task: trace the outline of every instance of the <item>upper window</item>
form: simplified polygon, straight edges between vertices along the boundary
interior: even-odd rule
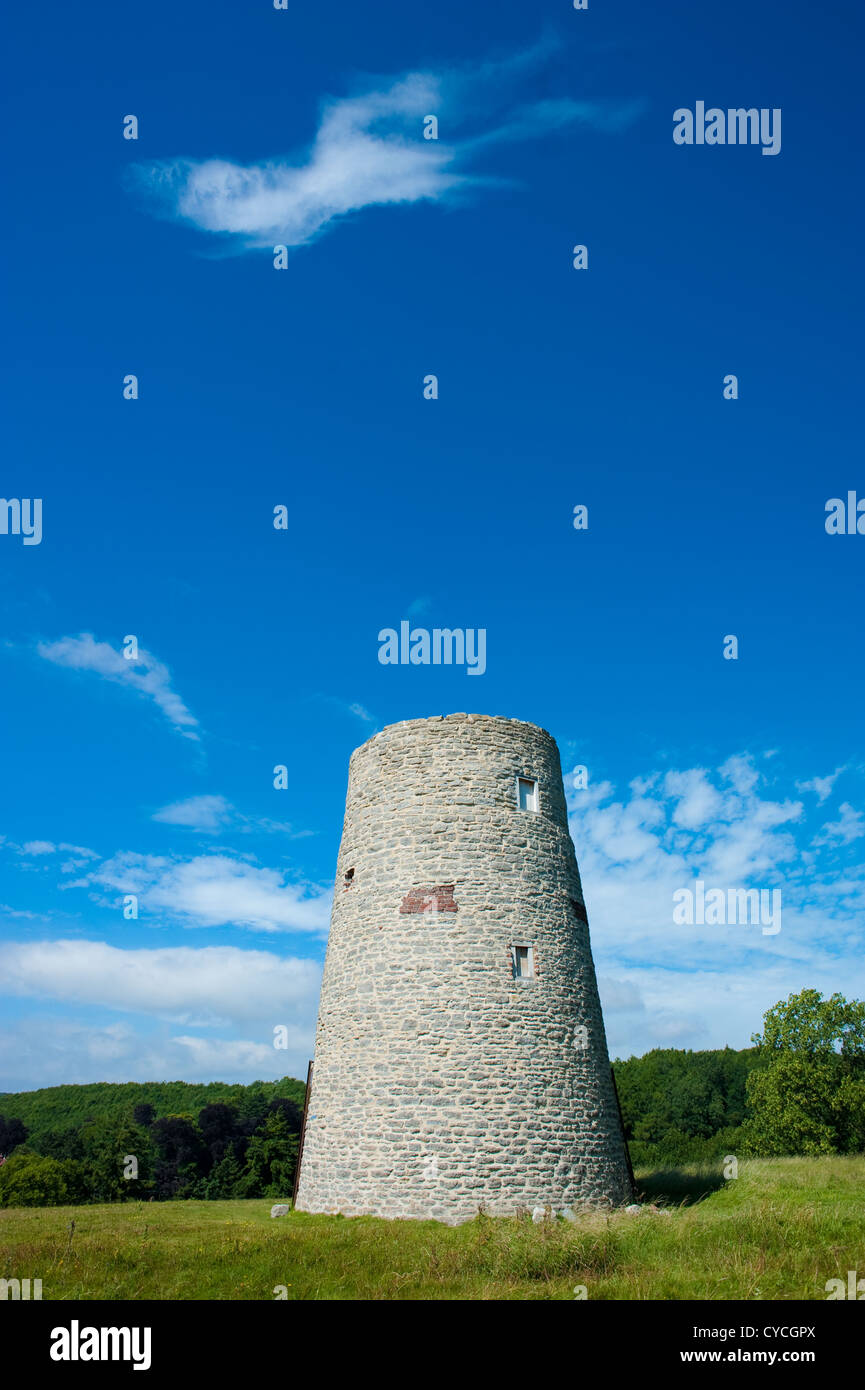
[[[520,809],[533,812],[538,812],[538,782],[532,779],[520,777],[517,780],[518,804]]]
[[[533,952],[531,946],[514,946],[513,951],[513,965],[514,977],[520,979],[532,978],[534,974]]]

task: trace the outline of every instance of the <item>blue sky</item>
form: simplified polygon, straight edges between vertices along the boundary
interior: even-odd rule
[[[43,499],[42,543],[0,534],[3,742],[0,865],[0,1088],[13,1089],[68,1081],[301,1075],[310,1053],[350,751],[385,723],[463,709],[539,722],[560,742],[612,1053],[623,1056],[655,1046],[744,1046],[771,1002],[806,985],[863,998],[862,536],[827,536],[825,502],[865,488],[861,441],[861,17],[852,5],[601,3],[579,13],[564,5],[460,4],[267,8],[260,4],[89,6],[87,17],[57,2],[13,15],[7,234],[4,497]],[[672,893],[701,877],[707,885],[782,889],[783,930],[672,924]],[[487,670],[379,664],[377,633],[407,618],[420,625],[487,630]],[[674,145],[673,110],[706,105],[782,109],[782,150]],[[139,920],[122,919],[125,894],[139,896]],[[288,790],[273,789],[274,765],[292,769]],[[428,113],[439,117],[439,141],[421,138]],[[574,245],[588,246],[589,269],[573,270]],[[722,658],[725,635],[739,637],[738,661]],[[138,115],[138,140],[123,140],[125,115]],[[126,374],[138,375],[139,399],[122,398]],[[738,376],[739,399],[722,399],[726,374]],[[143,656],[130,663],[120,653],[132,633]],[[575,505],[589,507],[588,530],[573,529]],[[288,1027],[288,1050],[272,1048],[274,1026]],[[274,506],[288,507],[288,529],[273,529]],[[422,397],[427,374],[438,376],[438,400]],[[286,269],[273,269],[275,244],[288,246]],[[574,766],[588,768],[588,788],[573,789]]]

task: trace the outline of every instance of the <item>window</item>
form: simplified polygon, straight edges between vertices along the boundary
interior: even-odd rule
[[[529,979],[534,977],[533,951],[531,946],[514,946],[512,950],[514,979]]]
[[[355,872],[354,868],[349,868],[344,875],[344,888],[349,889],[352,884]]]
[[[536,813],[538,809],[538,781],[518,776],[517,783],[519,809]]]

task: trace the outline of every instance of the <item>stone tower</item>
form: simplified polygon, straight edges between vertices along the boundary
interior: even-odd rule
[[[632,1197],[628,1163],[606,1043],[578,869],[569,830],[558,749],[550,734],[527,722],[481,715],[455,715],[402,722],[383,729],[353,753],[318,1020],[314,1066],[296,1204],[299,1210],[460,1221],[473,1218],[481,1205],[492,1215],[525,1208],[620,1203]]]

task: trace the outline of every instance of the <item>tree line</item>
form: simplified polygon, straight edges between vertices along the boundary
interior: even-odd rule
[[[0,1117],[0,1206],[39,1206],[155,1199],[291,1198],[302,1119],[302,1107],[290,1098],[252,1093],[241,1103],[217,1101],[205,1105],[197,1114],[156,1115],[152,1103],[136,1103],[127,1119],[112,1115],[91,1117],[82,1124],[30,1134],[21,1119]]]
[[[129,1119],[136,1104],[151,1104],[157,1117],[181,1114],[196,1115],[208,1104],[219,1101],[238,1105],[245,1111],[263,1109],[261,1102],[279,1096],[287,1097],[303,1107],[305,1087],[301,1081],[291,1077],[284,1077],[276,1081],[255,1081],[246,1085],[235,1083],[142,1082],[69,1084],[25,1092],[0,1093],[0,1114],[20,1118],[34,1139],[46,1130],[64,1129],[82,1125],[96,1118]]]

